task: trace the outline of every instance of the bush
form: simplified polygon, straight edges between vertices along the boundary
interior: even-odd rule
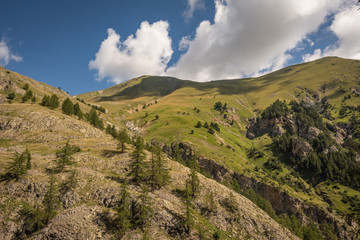
[[[7,99],[11,100],[15,99],[15,94],[16,93],[12,92],[8,94]]]

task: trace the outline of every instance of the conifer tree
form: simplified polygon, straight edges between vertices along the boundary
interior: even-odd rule
[[[135,226],[139,226],[144,230],[148,227],[151,221],[152,215],[153,213],[152,208],[152,204],[151,199],[148,195],[148,191],[147,187],[144,185],[142,187],[142,191],[138,201],[135,204],[133,208],[133,221]]]
[[[199,192],[201,188],[200,183],[200,181],[197,175],[197,171],[198,165],[197,166],[196,156],[192,156],[189,163],[190,171],[189,176],[188,174],[188,179],[186,180],[186,184],[189,189],[188,190],[189,195],[192,197],[196,197],[196,196]]]
[[[170,178],[169,171],[167,167],[166,166],[166,162],[162,155],[161,149],[159,145],[157,144],[151,147],[153,148],[151,149],[152,153],[151,167],[150,174],[150,183],[153,189],[154,188],[161,188],[161,187],[166,185]]]
[[[193,211],[192,198],[191,194],[192,195],[191,187],[187,182],[185,192],[185,197],[184,201],[185,207],[184,226],[187,233],[188,234],[190,234],[194,223],[192,212]]]
[[[95,109],[96,108],[92,108],[90,111],[90,112],[88,116],[88,120],[90,123],[92,125],[97,128],[101,129],[102,130],[104,129],[104,125],[102,120],[99,117]]]
[[[144,142],[142,138],[143,137],[138,136],[135,141],[134,146],[135,144],[135,148],[131,155],[131,159],[129,176],[131,176],[136,183],[139,183],[145,180],[146,176],[146,171],[147,165],[145,162],[146,156],[144,150]]]
[[[74,106],[72,102],[68,97],[67,100],[66,98],[62,104],[62,109],[63,113],[67,114],[68,115],[73,115],[74,113]]]
[[[73,105],[74,114],[76,117],[77,115],[80,120],[82,119],[84,114],[83,113],[81,110],[79,103],[77,103]]]
[[[10,163],[7,170],[6,177],[12,179],[19,179],[22,175],[26,174],[27,170],[25,160],[26,162],[26,157],[24,153],[20,154],[16,153],[14,158],[13,162]]]
[[[25,153],[24,151],[26,162],[26,169],[29,170],[30,170],[32,166],[31,163],[31,158],[32,160],[31,155],[27,147],[25,151]]]
[[[126,149],[126,145],[125,144],[130,142],[130,138],[125,129],[123,129],[119,131],[117,135],[117,139],[119,143],[118,144],[118,148],[121,149],[121,153],[124,153]]]
[[[202,126],[202,124],[199,120],[195,126],[197,128],[201,128]]]
[[[58,99],[57,95],[53,94],[50,98],[49,100],[49,104],[48,107],[52,109],[58,108],[59,106],[59,97]]]
[[[121,193],[120,192],[121,198],[118,208],[117,209],[117,221],[118,233],[120,238],[125,234],[127,230],[131,228],[131,222],[132,216],[130,207],[131,205],[130,195],[128,191],[128,186],[126,181],[125,181],[122,186]]]
[[[73,160],[72,156],[71,156],[74,152],[71,146],[70,147],[69,139],[66,143],[65,147],[59,151],[56,152],[57,159],[55,160],[57,165],[57,171],[62,172],[64,172],[63,171],[67,165],[71,165],[75,163]]]
[[[51,219],[56,216],[56,209],[57,211],[59,205],[58,194],[58,190],[56,184],[56,179],[54,174],[52,173],[50,176],[49,183],[49,187],[47,192],[44,198],[43,202],[44,210],[45,222],[48,223],[50,219]]]
[[[50,106],[50,96],[48,95],[44,95],[46,96],[43,96],[42,100],[40,104],[40,105],[48,107]]]

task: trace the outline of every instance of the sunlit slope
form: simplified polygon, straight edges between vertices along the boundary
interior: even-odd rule
[[[78,97],[103,106],[108,110],[108,114],[114,119],[114,123],[120,125],[126,124],[136,134],[142,134],[148,142],[154,138],[168,145],[174,142],[189,142],[200,155],[212,159],[226,167],[242,174],[261,180],[271,181],[266,172],[253,170],[261,166],[272,153],[266,151],[266,145],[271,143],[271,138],[265,135],[252,141],[246,138],[247,119],[252,117],[277,99],[286,100],[300,100],[316,94],[320,100],[326,96],[334,107],[333,111],[337,112],[343,102],[343,98],[350,93],[350,88],[358,85],[360,78],[360,61],[337,58],[325,58],[312,62],[292,66],[258,78],[214,81],[203,83],[181,80],[169,77],[154,77],[144,76],[104,90],[80,95]],[[247,152],[253,146],[258,146],[264,150],[265,157],[253,160],[247,156]],[[203,124],[213,122],[219,125],[220,131],[212,134],[204,127],[198,128],[194,127],[199,120]],[[285,186],[281,186],[287,191],[303,199],[311,199],[315,203],[321,204],[317,199],[306,193],[299,193]],[[222,113],[214,109],[214,104],[219,101],[227,106],[229,111]],[[284,169],[281,175],[287,175],[290,170]],[[356,99],[350,101],[349,104],[358,104]],[[274,181],[272,185],[279,186]]]

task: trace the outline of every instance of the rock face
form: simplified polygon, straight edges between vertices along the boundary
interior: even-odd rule
[[[317,137],[321,132],[321,130],[315,127],[308,127],[306,128],[305,128],[300,131],[300,135],[301,137],[310,141],[311,141]]]
[[[290,116],[286,116],[288,117],[281,117],[273,119],[263,119],[259,117],[255,117],[249,120],[248,119],[248,123],[246,137],[250,139],[253,139],[259,136],[263,135],[267,133],[274,137],[279,136],[281,136],[286,133],[286,129],[290,131],[291,132],[296,132],[296,128],[294,123]]]
[[[298,137],[292,137],[292,153],[295,157],[296,156],[301,159],[306,157],[309,152],[313,151],[313,150],[311,146],[307,141],[302,139]]]

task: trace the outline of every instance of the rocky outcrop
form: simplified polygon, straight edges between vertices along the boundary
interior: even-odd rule
[[[317,137],[321,132],[321,130],[315,127],[309,127],[305,128],[301,130],[300,131],[300,137],[301,137],[310,141],[311,141]]]
[[[292,133],[296,131],[296,127],[290,115],[285,117],[281,117],[272,119],[264,119],[260,117],[256,117],[247,120],[248,123],[246,137],[250,139],[253,139],[259,136],[263,135],[267,133],[274,137],[279,136],[281,136],[286,133],[286,129],[287,130]]]
[[[306,157],[308,153],[313,151],[313,149],[311,145],[305,140],[298,137],[292,137],[292,154],[300,159],[302,159]]]

